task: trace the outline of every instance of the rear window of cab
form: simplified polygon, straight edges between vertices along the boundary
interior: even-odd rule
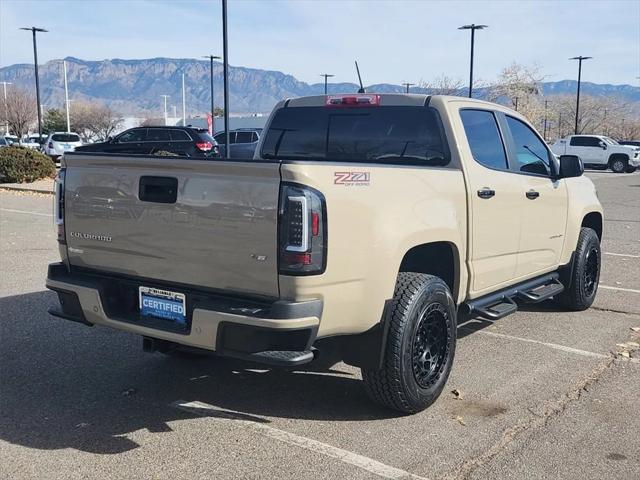
[[[79,136],[74,134],[53,134],[51,138],[53,141],[60,142],[79,142],[81,141]]]
[[[296,107],[282,108],[275,113],[265,137],[261,153],[263,159],[357,162],[374,163],[405,164],[427,166],[447,166],[451,161],[440,117],[435,109],[427,107],[405,106],[373,106],[350,108],[313,107]]]

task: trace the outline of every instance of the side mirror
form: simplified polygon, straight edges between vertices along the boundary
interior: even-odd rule
[[[561,155],[559,159],[560,161],[560,172],[558,178],[568,178],[579,177],[583,175],[584,171],[584,167],[582,161],[579,156],[571,155]]]
[[[601,141],[599,144],[602,149],[605,150],[607,149],[607,144],[605,142]]]

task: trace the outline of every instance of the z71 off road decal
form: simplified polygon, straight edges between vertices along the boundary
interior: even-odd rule
[[[338,185],[351,186],[369,186],[370,182],[370,172],[334,172],[334,184]]]

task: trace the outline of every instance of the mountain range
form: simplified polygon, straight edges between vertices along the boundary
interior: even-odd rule
[[[96,61],[88,61],[72,57],[66,57],[69,97],[75,101],[96,101],[107,104],[124,115],[161,115],[163,106],[162,95],[169,95],[168,106],[170,116],[174,105],[181,111],[182,94],[181,89],[183,72],[185,76],[186,103],[189,115],[202,114],[210,109],[210,65],[208,60],[158,58],[133,60],[115,59]],[[284,98],[324,93],[324,83],[309,84],[283,72],[231,66],[229,70],[230,97],[231,113],[260,113],[269,112],[276,102]],[[64,101],[64,91],[62,69],[62,60],[53,60],[39,66],[41,101],[45,108],[61,107]],[[587,95],[617,97],[632,102],[640,102],[640,87],[582,82],[582,92]],[[16,64],[0,68],[0,81],[10,82],[17,87],[32,89],[34,85],[34,70],[32,64]],[[577,81],[572,80],[542,83],[542,92],[546,95],[576,94]],[[222,63],[214,62],[214,89],[216,107],[223,104],[222,78]],[[366,86],[367,91],[383,93],[400,93],[405,91],[403,86],[386,83]],[[329,83],[329,93],[343,93],[356,92],[359,86],[354,83]],[[411,92],[424,93],[424,89],[413,87]],[[482,96],[482,89],[478,89],[478,95]]]

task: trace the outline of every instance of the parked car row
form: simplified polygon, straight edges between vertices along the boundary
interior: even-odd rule
[[[212,137],[206,129],[180,126],[153,126],[131,128],[103,142],[84,145],[78,133],[54,132],[40,138],[37,134],[22,138],[21,146],[38,149],[56,161],[65,153],[75,151],[102,153],[137,154],[148,155],[160,152],[168,152],[188,157],[250,159],[254,156],[255,150],[262,134],[262,128],[239,128],[229,132],[230,155],[225,154],[225,132],[220,132]],[[640,140],[617,141],[607,136],[595,135],[571,135],[557,140],[550,148],[555,155],[575,155],[581,158],[586,168],[603,169],[610,169],[616,173],[633,172],[640,166]],[[19,142],[16,136],[9,135],[0,138],[0,147],[9,146]]]
[[[581,158],[586,167],[604,169],[608,168],[617,173],[621,173],[625,172],[630,173],[634,172],[640,164],[640,148],[632,142],[628,144],[622,144],[606,136],[590,135],[572,135],[557,140],[551,147],[552,152],[556,155],[575,155]]]

